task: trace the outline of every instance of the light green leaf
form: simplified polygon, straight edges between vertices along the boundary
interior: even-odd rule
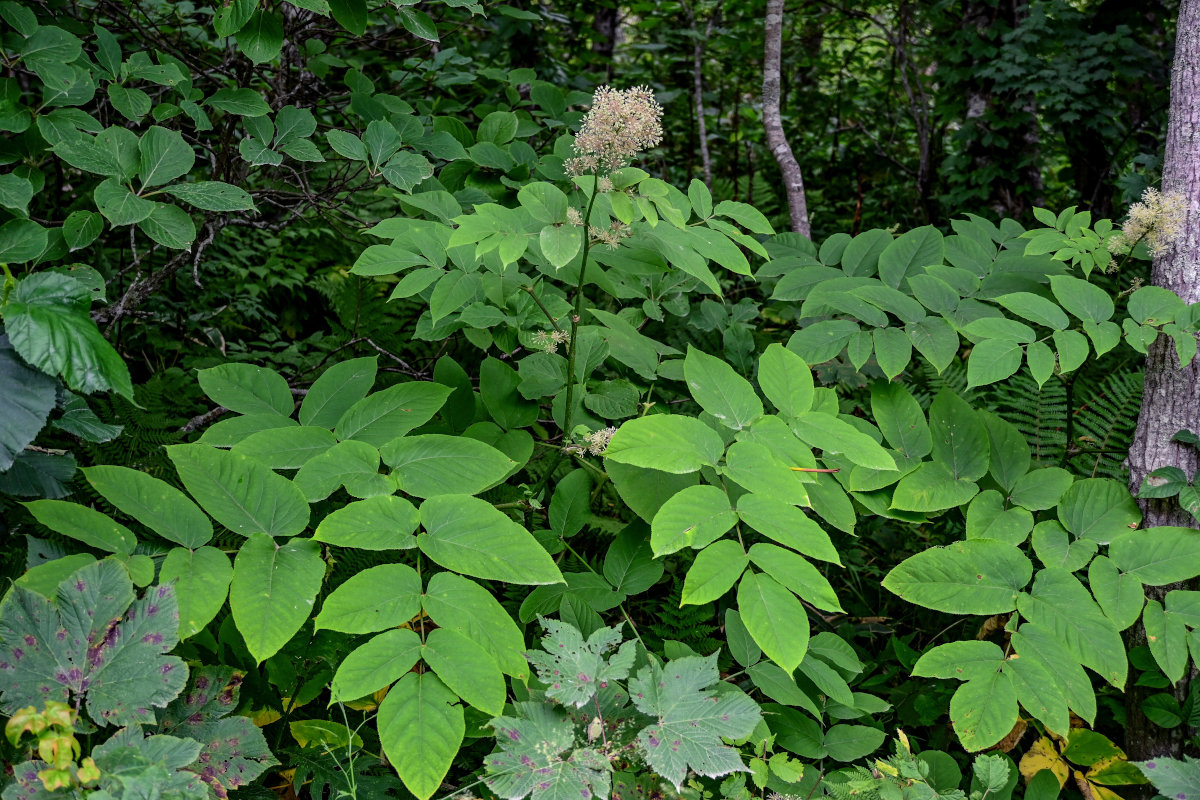
[[[742,494],[737,503],[737,514],[746,524],[777,542],[810,557],[840,565],[840,557],[827,533],[801,509],[768,495],[756,493]],[[813,488],[816,484],[809,484],[807,488]]]
[[[251,434],[234,446],[231,452],[255,459],[273,469],[299,469],[311,459],[324,453],[336,445],[336,440],[327,428],[303,426],[269,429]]]
[[[218,181],[197,181],[199,182],[178,184],[165,188],[165,192],[193,206],[204,210],[221,212],[254,210],[255,206],[250,195],[241,188]]]
[[[753,563],[803,600],[822,610],[837,612],[843,612],[835,592],[825,577],[809,562],[801,556],[774,544],[758,543],[749,548],[748,556]]]
[[[301,405],[298,416],[301,425],[312,425],[332,429],[347,410],[365,397],[373,385],[377,374],[377,356],[345,360],[331,366],[313,383]]]
[[[1110,319],[1115,311],[1112,299],[1106,291],[1084,280],[1066,275],[1050,276],[1051,289],[1056,298],[1064,309],[1081,320],[1094,323],[1102,323]]]
[[[685,473],[698,471],[702,466],[716,466],[724,450],[724,445],[719,435],[698,419],[681,415],[657,414],[626,421],[613,437],[604,453],[607,460],[672,473]]]
[[[1049,628],[1075,660],[1094,670],[1116,688],[1124,686],[1128,665],[1124,645],[1115,626],[1104,614],[1074,575],[1060,568],[1047,568],[1039,572],[1029,593],[1019,596],[1017,607],[1023,617],[1032,622]]]
[[[726,464],[722,471],[725,476],[750,492],[757,492],[794,505],[808,505],[809,501],[805,480],[801,473],[793,470],[791,464],[779,457],[767,446],[756,441],[738,441],[731,446],[726,456]]]
[[[296,538],[279,545],[267,534],[254,533],[242,545],[235,560],[230,590],[230,604],[234,620],[255,663],[260,663],[280,650],[308,619],[325,574],[326,565],[322,558],[320,545],[310,540]]]
[[[446,494],[428,498],[420,507],[421,522],[426,532],[417,539],[418,547],[437,564],[473,577],[529,585],[549,584],[562,582],[562,575],[546,551],[529,532],[483,500],[467,495]]]
[[[415,570],[406,564],[383,564],[358,572],[335,589],[323,602],[321,610],[314,621],[314,628],[332,630],[353,634],[371,633],[407,624],[420,610],[421,581]]]
[[[419,516],[416,508],[406,500],[392,495],[380,495],[346,505],[325,517],[317,527],[313,540],[339,546],[370,550],[409,549],[417,545],[412,533],[419,523]]]
[[[681,605],[708,603],[719,598],[731,589],[748,564],[748,558],[741,546],[735,541],[728,539],[710,544],[699,553],[687,573],[681,595]]]
[[[978,492],[978,485],[964,479],[956,479],[950,471],[939,462],[924,462],[915,470],[902,477],[897,484],[892,497],[891,508],[906,511],[931,512],[942,511],[963,505],[970,501]]]
[[[992,746],[1009,734],[1017,720],[1019,711],[1016,691],[1008,674],[998,670],[990,674],[964,683],[951,698],[950,709],[951,720],[962,744],[969,751],[974,752]]]
[[[910,459],[921,459],[932,451],[932,438],[923,412],[913,395],[902,384],[887,382],[875,382],[871,389],[871,409],[876,423],[887,442]]]
[[[209,106],[228,113],[249,117],[260,117],[269,114],[271,109],[260,93],[252,89],[246,88],[222,88],[211,95],[205,102]]]
[[[462,706],[456,705],[458,698],[438,677],[430,673],[421,674],[409,672],[393,686],[379,708],[377,723],[381,746],[407,789],[420,800],[428,800],[437,792],[462,742],[466,730]]]
[[[335,432],[339,440],[355,439],[380,447],[429,421],[439,410],[453,390],[435,383],[412,381],[399,384],[371,394],[349,408],[337,422]]]
[[[225,603],[233,573],[233,569],[226,554],[213,547],[204,546],[193,550],[183,547],[174,548],[168,552],[162,563],[159,575],[159,582],[165,584],[174,581],[176,596],[179,606],[179,635],[181,640],[188,638],[201,630],[214,619]]]
[[[1188,663],[1188,653],[1187,630],[1182,616],[1164,611],[1161,603],[1155,600],[1147,600],[1142,617],[1148,645],[1155,660],[1171,683],[1178,683],[1187,671]]]
[[[737,373],[723,360],[707,354],[690,346],[684,361],[684,373],[691,394],[704,410],[711,414],[724,425],[735,430],[742,430],[763,414],[763,406],[749,382]]]
[[[141,471],[119,466],[100,465],[81,470],[92,487],[117,508],[163,537],[186,548],[195,549],[207,544],[213,536],[213,529],[209,518],[185,495],[174,487]],[[181,610],[186,598],[180,594]]]
[[[138,176],[143,188],[163,185],[188,173],[195,163],[195,153],[179,132],[158,126],[151,126],[139,139],[138,146],[140,157]]]
[[[975,640],[951,642],[939,645],[925,652],[912,667],[912,675],[916,677],[926,677],[967,681],[984,678],[1002,668],[1006,657],[999,646],[991,642]]]
[[[956,479],[975,481],[983,477],[988,471],[990,447],[986,426],[971,406],[950,390],[942,390],[930,406],[929,419],[933,443],[932,459],[944,466]]]
[[[1017,342],[998,339],[985,339],[974,346],[968,359],[968,389],[998,382],[1013,375],[1020,367],[1024,353],[1023,347]]]
[[[381,448],[382,460],[394,469],[393,476],[399,479],[400,489],[408,494],[424,498],[440,494],[476,494],[501,481],[517,466],[515,462],[496,449],[480,441],[466,437],[436,434],[397,438]]]
[[[23,504],[39,523],[56,532],[82,542],[92,547],[113,553],[131,554],[137,542],[132,531],[100,512],[89,507],[61,500],[38,500]]]
[[[796,416],[811,409],[814,392],[813,378],[810,368],[799,356],[777,343],[771,343],[764,351],[759,360],[757,377],[763,393],[781,413]]]
[[[525,658],[524,637],[510,615],[489,592],[475,582],[449,572],[435,574],[429,581],[422,599],[422,608],[440,628],[452,629],[478,643],[495,659],[504,673],[524,682],[528,675],[528,663]]]
[[[333,678],[330,688],[332,701],[344,702],[366,697],[396,681],[408,673],[420,658],[422,643],[416,632],[404,628],[385,631],[349,653],[339,666]]]
[[[1200,574],[1200,531],[1190,528],[1162,526],[1120,534],[1111,540],[1108,556],[1121,571],[1138,579],[1144,584],[1152,586],[1166,585],[1191,579]]]
[[[798,414],[791,424],[792,430],[803,442],[833,455],[843,455],[854,464],[872,469],[895,470],[896,466],[893,458],[877,441],[853,426],[832,415],[813,411]]]
[[[421,654],[424,661],[452,691],[468,703],[492,717],[503,713],[506,700],[506,688],[503,675],[491,655],[472,639],[449,629],[437,628],[428,635]]]
[[[1143,584],[1135,575],[1122,574],[1112,560],[1105,556],[1099,556],[1092,561],[1088,570],[1088,583],[1095,598],[1106,616],[1111,620],[1118,631],[1124,631],[1138,620],[1146,599]],[[1170,601],[1168,594],[1168,606]]]
[[[1032,575],[1032,563],[1018,548],[1004,543],[983,539],[973,539],[941,547],[931,548],[910,557],[891,570],[882,583],[884,587],[911,603],[949,613],[990,615],[1011,612],[1017,605],[1018,594],[1028,583]]]
[[[197,377],[202,390],[216,403],[240,414],[257,414],[272,413],[290,417],[293,407],[292,395],[286,381],[277,373],[270,369],[242,363],[229,363],[198,371]]]
[[[920,270],[926,266],[942,264],[945,252],[942,234],[932,226],[924,226],[906,232],[887,245],[879,255],[878,266],[879,277],[885,284],[898,289],[906,276],[920,274]]]
[[[700,550],[719,538],[737,523],[737,517],[725,492],[715,486],[699,485],[686,488],[671,497],[658,511],[653,520],[652,527],[651,544],[656,558],[689,547]]]
[[[293,536],[302,532],[310,519],[308,504],[299,488],[257,460],[200,444],[171,445],[167,451],[185,487],[207,513],[230,530],[245,536],[260,533],[276,536]]]
[[[1141,513],[1126,487],[1112,479],[1085,479],[1076,481],[1064,492],[1058,506],[1058,518],[1066,529],[1077,536],[1094,540],[1099,544],[1106,544],[1115,538],[1126,533],[1141,521]]]
[[[764,654],[788,673],[794,671],[804,658],[809,644],[809,626],[807,612],[795,596],[770,576],[749,571],[742,577],[737,594],[738,608],[745,626],[753,639],[761,648]]]
[[[560,269],[568,265],[581,249],[582,239],[578,229],[570,226],[550,224],[542,228],[539,237],[539,245],[544,255],[553,267]]]

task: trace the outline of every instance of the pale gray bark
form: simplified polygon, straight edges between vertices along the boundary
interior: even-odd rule
[[[811,238],[805,193],[801,169],[783,130],[780,108],[781,94],[782,32],[784,0],[768,0],[765,18],[764,80],[763,87],[763,117],[768,146],[781,170],[793,231]]]
[[[1153,260],[1152,284],[1172,290],[1188,303],[1200,302],[1200,0],[1182,0],[1178,20],[1162,186],[1163,194],[1181,193],[1187,206],[1186,220],[1179,235]],[[1200,462],[1194,449],[1169,441],[1182,428],[1200,433],[1200,361],[1180,366],[1171,339],[1160,335],[1146,358],[1143,403],[1128,460],[1131,488],[1136,492],[1145,476],[1155,468],[1179,466],[1189,477],[1195,474]],[[1128,719],[1126,749],[1132,760],[1181,754],[1187,726],[1164,730],[1147,721],[1139,706],[1146,692],[1131,686],[1127,696]],[[1167,525],[1197,528],[1194,520],[1173,501],[1142,501],[1144,515],[1143,528]],[[1133,629],[1130,644],[1145,644],[1145,632],[1140,622]],[[1179,585],[1148,588],[1147,594],[1156,600]],[[1181,701],[1187,696],[1187,677],[1173,691]]]

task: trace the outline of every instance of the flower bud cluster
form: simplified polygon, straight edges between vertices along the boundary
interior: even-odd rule
[[[1120,232],[1108,238],[1105,244],[1108,250],[1115,254],[1126,254],[1140,241],[1144,239],[1150,252],[1156,255],[1164,251],[1183,229],[1187,210],[1186,200],[1180,192],[1163,194],[1153,187],[1145,189],[1141,200],[1130,207],[1127,218]]]
[[[605,85],[596,91],[591,109],[586,115],[573,145],[578,156],[567,161],[564,166],[568,173],[576,176],[611,171],[625,167],[635,155],[658,144],[662,138],[662,109],[647,86],[617,90]]]

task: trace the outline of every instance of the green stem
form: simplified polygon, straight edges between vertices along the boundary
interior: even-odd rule
[[[0,267],[3,271],[4,277],[4,281],[2,293],[0,293],[0,307],[6,305],[9,294],[15,286],[15,279],[6,263],[0,263]]]
[[[550,312],[535,292],[532,286],[522,286],[521,289],[530,295],[533,300],[545,315],[555,331],[561,334],[561,329]]]
[[[564,447],[568,444],[570,435],[573,412],[575,381],[575,368],[577,349],[577,333],[582,312],[584,287],[590,247],[589,225],[595,199],[598,192],[598,174],[593,173],[593,185],[582,224],[582,256],[572,311],[568,355],[563,432],[562,441],[549,467],[532,492],[535,497],[545,488],[562,459]]]

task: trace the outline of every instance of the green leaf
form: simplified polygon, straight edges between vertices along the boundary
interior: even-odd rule
[[[757,441],[738,441],[731,446],[726,456],[726,465],[722,471],[725,477],[748,491],[760,493],[794,505],[808,505],[809,501],[805,481],[801,473],[792,470],[790,462],[778,457],[771,449]]]
[[[1067,530],[1079,537],[1092,539],[1099,544],[1106,544],[1136,526],[1141,521],[1141,513],[1126,487],[1112,479],[1085,479],[1076,481],[1064,492],[1058,506],[1058,518]]]
[[[932,440],[930,430],[920,406],[910,392],[902,384],[887,382],[875,382],[871,389],[871,408],[874,419],[884,437],[890,445],[910,459],[920,459],[932,452]]]
[[[911,556],[892,569],[882,582],[883,587],[914,604],[948,613],[989,615],[1006,613],[1016,608],[1018,595],[1032,577],[1032,564],[1022,552],[1012,545],[985,539],[974,539],[952,544],[946,547],[934,547]]]
[[[925,266],[943,264],[945,248],[942,234],[932,226],[924,226],[906,232],[887,245],[879,255],[878,266],[879,277],[885,284],[898,289],[906,276],[917,274]]]
[[[163,185],[188,173],[195,163],[195,153],[179,132],[158,126],[151,126],[139,139],[138,146],[140,157],[138,175],[143,188]]]
[[[1043,297],[1029,292],[1016,292],[996,297],[995,301],[1013,313],[1037,324],[1052,328],[1056,330],[1063,330],[1069,326],[1070,320],[1058,305]]]
[[[445,494],[429,498],[420,505],[421,522],[426,532],[417,539],[418,547],[437,564],[473,577],[529,585],[549,584],[562,582],[561,574],[548,554],[530,533],[487,502],[468,495]]]
[[[294,405],[291,392],[285,380],[277,373],[270,369],[242,363],[228,363],[199,371],[197,376],[201,389],[216,403],[240,414],[275,414],[290,416]]]
[[[737,523],[737,517],[725,492],[715,486],[699,485],[686,488],[671,497],[658,511],[652,523],[651,545],[655,556],[659,557],[685,548],[702,549],[719,538]]]
[[[539,245],[544,255],[553,267],[560,269],[568,265],[580,251],[582,244],[582,239],[578,229],[567,225],[550,224],[543,227],[539,235]]]
[[[663,561],[654,559],[650,542],[646,535],[645,526],[638,522],[634,522],[625,528],[614,540],[606,554],[603,566],[603,576],[618,594],[633,595],[648,591],[663,575],[665,568]]]
[[[772,577],[748,571],[740,582],[737,595],[738,609],[747,630],[766,656],[788,673],[794,671],[804,658],[809,642],[809,627],[807,613],[798,599]]]
[[[713,213],[719,216],[724,216],[732,219],[752,233],[758,234],[773,235],[774,231],[766,217],[753,206],[743,203],[732,201],[722,201],[716,205]]]
[[[620,428],[609,443],[604,455],[607,460],[677,474],[697,471],[704,466],[716,466],[724,450],[724,445],[719,435],[698,419],[681,415],[656,414],[627,421]]]
[[[335,589],[323,602],[321,610],[314,620],[315,628],[354,634],[370,633],[404,625],[415,617],[420,608],[421,582],[415,570],[406,564],[383,564],[358,572]],[[380,587],[387,587],[387,592],[381,592]]]
[[[293,536],[302,532],[309,522],[309,508],[302,492],[291,482],[275,473],[257,460],[200,444],[169,445],[167,451],[186,489],[207,513],[230,530],[245,536],[263,532],[271,536]]]
[[[235,445],[231,452],[255,459],[273,469],[298,469],[304,466],[309,460],[326,452],[336,445],[336,441],[329,429],[305,426],[299,427],[275,428],[253,433]]]
[[[917,677],[926,677],[967,681],[983,678],[1001,669],[1005,661],[1005,655],[999,646],[991,642],[975,640],[951,642],[939,645],[925,652],[912,667],[912,676]]]
[[[45,251],[48,239],[47,230],[36,222],[29,220],[13,219],[0,226],[0,260],[5,263],[20,263],[34,260]]]
[[[69,214],[62,228],[64,239],[71,252],[87,247],[99,236],[103,229],[103,217],[98,213],[90,211],[76,211]]]
[[[354,439],[380,447],[429,421],[439,410],[453,390],[435,383],[412,381],[396,385],[369,395],[349,408],[338,420],[335,431],[339,440]]]
[[[951,720],[962,744],[969,751],[974,752],[992,746],[1009,734],[1017,720],[1019,714],[1017,693],[1008,674],[998,670],[988,675],[969,681],[960,686],[951,699],[950,708]]]
[[[998,339],[985,339],[974,346],[968,359],[968,388],[987,385],[1001,381],[1013,375],[1020,367],[1024,353],[1023,347],[1017,342]]]
[[[506,688],[504,678],[494,659],[473,640],[457,632],[443,628],[437,628],[428,635],[421,654],[424,661],[451,690],[469,704],[493,717],[503,713],[506,700]]]
[[[255,64],[265,63],[278,57],[281,51],[284,35],[283,23],[280,17],[263,9],[258,9],[237,33],[236,37],[239,49]]]
[[[889,380],[893,379],[907,368],[912,359],[912,345],[909,339],[899,328],[877,328],[872,333],[875,357],[880,369]]]
[[[942,390],[930,405],[929,420],[933,442],[932,459],[944,466],[956,479],[975,481],[983,477],[988,471],[990,448],[986,426],[971,406],[950,390]]]
[[[833,726],[825,733],[823,744],[830,757],[837,761],[848,762],[857,760],[875,751],[884,743],[886,736],[884,731],[865,725],[856,725],[838,724]]]
[[[422,643],[416,632],[404,628],[385,631],[349,653],[339,666],[333,678],[330,688],[332,701],[345,702],[369,696],[407,674],[420,658]]]
[[[90,290],[81,282],[60,273],[40,272],[19,281],[3,309],[5,328],[13,348],[29,365],[52,375],[61,374],[70,389],[85,393],[113,390],[128,398],[133,399],[132,385],[127,366],[119,355],[104,338],[88,314],[91,303]]]
[[[86,565],[69,575],[58,587],[54,603],[36,593],[20,587],[14,589],[0,610],[0,646],[6,654],[6,668],[0,671],[0,713],[11,715],[24,706],[70,701],[82,711],[86,700],[87,715],[97,724],[131,725],[156,722],[154,708],[162,708],[183,689],[188,669],[180,658],[166,654],[178,643],[175,593],[171,586],[154,587],[137,600],[126,568],[115,560],[107,559]]]
[[[1022,616],[1032,622],[1049,628],[1076,661],[1092,669],[1117,688],[1124,686],[1128,665],[1124,645],[1114,624],[1106,617],[1074,575],[1060,568],[1047,568],[1039,572],[1029,593],[1020,595],[1017,606]]]
[[[1137,578],[1145,585],[1160,586],[1188,580],[1200,574],[1200,531],[1190,528],[1161,526],[1137,531],[1127,532],[1112,538],[1109,549],[1109,557],[1122,572]]]
[[[763,351],[758,364],[758,380],[763,393],[781,413],[796,416],[811,409],[814,393],[812,372],[809,367],[799,356],[777,343],[772,343]]]
[[[501,716],[488,723],[494,728],[499,750],[484,758],[488,773],[484,780],[489,789],[499,797],[509,800],[521,800],[527,796],[534,800],[564,800],[587,793],[589,797],[609,797],[612,781],[606,758],[595,750],[575,746],[575,724],[565,714],[549,705],[537,702],[523,702],[514,705],[521,717]],[[513,9],[515,13],[535,15]]]
[[[587,470],[580,468],[569,473],[555,486],[547,516],[551,529],[563,539],[580,533],[590,513],[589,505],[592,482]]]
[[[366,498],[390,494],[396,489],[388,478],[378,472],[380,461],[378,449],[368,443],[352,440],[340,442],[324,452],[308,460],[295,475],[293,481],[309,502],[317,502],[326,498],[342,485],[352,497]]]
[[[178,184],[165,188],[165,192],[193,206],[204,210],[221,212],[254,210],[255,206],[250,195],[241,188],[218,181],[197,181],[199,182]]]
[[[995,540],[1018,546],[1025,542],[1034,526],[1032,513],[1022,508],[1006,508],[1001,494],[994,490],[988,490],[974,497],[967,511],[967,539],[983,538]]]
[[[905,332],[911,340],[915,349],[924,356],[940,375],[956,357],[960,346],[959,336],[949,322],[939,317],[928,317],[923,320],[905,325]]]
[[[437,626],[459,632],[481,645],[497,662],[504,673],[523,681],[528,677],[524,637],[510,615],[488,591],[474,582],[449,572],[435,574],[429,581],[422,599],[422,607]]]
[[[708,355],[693,347],[689,347],[684,363],[684,373],[690,392],[698,404],[724,425],[735,430],[742,430],[763,414],[763,406],[749,382],[737,373],[724,360]]]
[[[1140,324],[1157,326],[1173,321],[1180,312],[1186,307],[1186,303],[1177,295],[1168,289],[1156,286],[1142,286],[1133,292],[1128,299],[1127,310],[1130,317]]]
[[[458,697],[437,677],[430,673],[420,674],[409,672],[395,684],[379,707],[377,722],[381,746],[408,790],[420,800],[428,800],[436,793],[449,769],[465,735],[464,709],[457,705]]]
[[[749,549],[748,556],[753,563],[806,602],[822,610],[838,612],[843,611],[835,592],[824,576],[809,562],[799,555],[774,544],[756,543]]]
[[[214,534],[209,518],[185,495],[174,487],[141,471],[119,466],[100,465],[81,470],[92,487],[117,508],[161,536],[186,548],[195,549],[207,544]]]
[[[480,441],[465,437],[436,434],[397,438],[380,449],[385,463],[394,468],[393,476],[399,479],[400,489],[408,494],[423,498],[441,494],[476,494],[501,481],[517,466],[515,462],[496,449]]]
[[[1136,576],[1122,574],[1112,560],[1105,556],[1101,556],[1094,559],[1088,567],[1088,583],[1095,598],[1106,616],[1111,620],[1118,631],[1124,631],[1135,623],[1141,614],[1146,599],[1143,584]]]
[[[368,22],[368,12],[366,0],[329,0],[329,5],[333,18],[344,28],[358,38],[364,35]]]
[[[415,507],[406,500],[392,495],[381,495],[349,504],[331,513],[320,522],[314,535],[314,540],[338,546],[370,550],[405,549],[415,547],[417,543],[412,535],[419,523],[419,515]]]
[[[78,504],[60,500],[39,500],[23,504],[39,523],[56,532],[85,543],[92,547],[113,553],[131,554],[137,543],[132,531],[98,511]]]
[[[173,249],[188,249],[196,236],[196,229],[191,217],[179,207],[171,204],[155,203],[149,216],[137,223],[139,229],[154,241],[163,246]]]
[[[761,722],[762,716],[757,704],[741,692],[714,691],[708,688],[720,683],[715,654],[707,658],[691,656],[672,660],[662,667],[652,663],[642,667],[629,684],[629,693],[637,709],[655,720],[637,735],[637,749],[653,770],[679,789],[689,771],[708,777],[717,777],[745,769],[737,750],[725,744],[721,739],[737,740],[747,737]]]
[[[367,395],[374,383],[377,372],[377,356],[351,359],[337,363],[325,371],[313,384],[302,402],[298,416],[301,425],[313,425],[332,429],[347,410]]]
[[[12,467],[14,462],[45,426],[49,413],[55,408],[56,382],[52,377],[29,367],[19,359],[5,336],[0,335],[0,385],[7,387],[6,403],[0,413],[0,472],[6,471]]]
[[[1184,800],[1196,800],[1200,795],[1200,760],[1189,755],[1180,760],[1168,758],[1160,758],[1150,761],[1133,762],[1153,784],[1161,796],[1169,798],[1184,798]]]
[[[746,524],[779,543],[810,557],[841,565],[840,557],[829,536],[818,523],[806,515],[804,511],[774,497],[757,493],[742,494],[737,503],[737,514]],[[809,489],[816,485],[810,484]]]
[[[234,621],[256,663],[260,663],[278,652],[294,635],[308,618],[326,571],[319,544],[309,539],[292,539],[280,545],[266,534],[254,533],[242,545],[235,559],[233,575],[230,587],[230,605]]]
[[[826,454],[843,455],[854,464],[872,469],[895,470],[896,466],[893,458],[877,441],[848,423],[829,414],[813,411],[799,414],[791,423],[792,430],[800,440],[811,446],[823,450]]]
[[[1081,279],[1065,275],[1050,276],[1051,289],[1054,295],[1064,309],[1084,322],[1102,323],[1110,319],[1115,311],[1112,299],[1106,291]]]
[[[164,584],[174,583],[179,609],[179,639],[186,639],[203,629],[224,606],[233,572],[228,555],[213,547],[204,546],[193,550],[183,547],[172,548],[163,560],[159,575],[159,581]]]
[[[1171,683],[1177,683],[1183,678],[1188,666],[1188,652],[1187,631],[1183,618],[1178,615],[1164,612],[1162,604],[1155,600],[1148,600],[1143,611],[1142,618],[1150,651],[1161,669]]]
[[[228,113],[248,117],[261,117],[270,113],[271,109],[260,93],[252,89],[246,88],[222,88],[211,95],[205,102],[209,106]]]
[[[681,595],[681,606],[690,604],[699,605],[718,599],[731,589],[748,564],[748,557],[738,542],[731,540],[721,540],[709,545],[700,551],[687,573]]]
[[[978,485],[964,479],[956,479],[950,471],[939,462],[924,462],[917,468],[900,479],[892,495],[891,508],[904,511],[937,512],[967,504],[978,492]]]

